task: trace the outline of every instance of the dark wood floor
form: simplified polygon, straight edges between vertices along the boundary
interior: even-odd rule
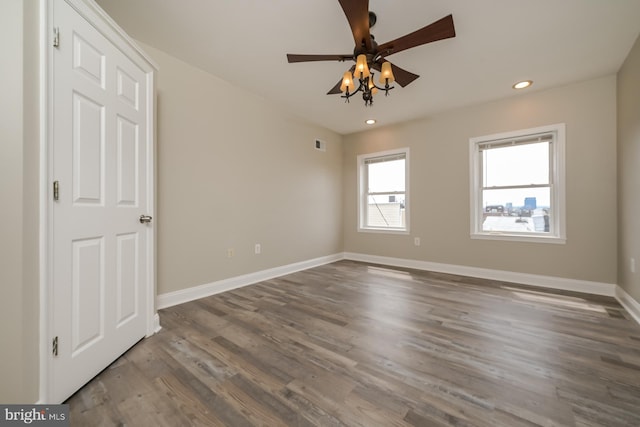
[[[437,426],[640,426],[640,328],[614,299],[567,293],[552,293],[533,288],[469,278],[341,261],[160,311],[162,332],[141,342],[69,399],[72,425],[137,426]]]

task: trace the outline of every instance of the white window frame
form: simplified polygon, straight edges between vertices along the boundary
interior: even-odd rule
[[[469,143],[470,175],[470,203],[471,210],[470,238],[475,239],[500,240],[526,242],[538,242],[562,244],[566,243],[565,161],[565,123],[551,125],[490,135],[470,138]],[[482,172],[482,157],[478,146],[492,142],[503,142],[510,139],[517,140],[549,133],[554,135],[550,151],[550,162],[551,222],[549,232],[541,233],[525,233],[486,231],[482,231],[483,219],[482,193],[483,189]]]
[[[359,155],[357,157],[357,163],[358,177],[357,181],[358,199],[358,232],[364,232],[384,233],[393,234],[409,234],[410,219],[409,196],[410,185],[409,178],[410,152],[409,147]],[[405,158],[405,228],[393,227],[376,227],[366,226],[368,199],[368,191],[367,184],[368,182],[366,162],[369,159],[384,157],[390,157],[403,154]]]

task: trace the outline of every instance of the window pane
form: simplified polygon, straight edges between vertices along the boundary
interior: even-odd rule
[[[405,194],[395,194],[393,195],[384,195],[368,196],[366,222],[366,226],[371,227],[385,227],[406,228],[405,217]]]
[[[390,161],[368,164],[368,192],[381,192],[398,191],[405,192],[405,160],[403,159]]]
[[[551,190],[549,186],[542,188],[518,189],[482,190],[482,202],[483,212],[482,231],[519,232],[530,232],[534,233],[549,232],[551,209]]]
[[[549,142],[536,143],[489,149],[483,150],[483,186],[485,187],[539,184],[549,184]]]

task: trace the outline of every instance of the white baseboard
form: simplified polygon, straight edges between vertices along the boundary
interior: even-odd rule
[[[613,284],[530,274],[456,265],[388,257],[346,252],[343,257],[346,259],[371,263],[430,271],[495,280],[555,289],[615,297],[617,285]]]
[[[624,289],[617,285],[615,297],[618,301],[634,319],[640,325],[640,303],[631,297]]]
[[[160,309],[169,307],[190,301],[220,293],[260,282],[296,272],[334,262],[343,259],[343,254],[341,253],[282,266],[260,271],[226,279],[190,288],[158,295],[156,299],[156,307]]]

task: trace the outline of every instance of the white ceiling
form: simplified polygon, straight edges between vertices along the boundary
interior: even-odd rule
[[[518,80],[533,79],[534,83],[529,92],[614,73],[618,70],[640,32],[640,0],[370,0],[369,9],[378,14],[377,24],[371,30],[379,44],[395,39],[452,13],[457,35],[453,38],[417,47],[388,57],[394,64],[422,76],[405,88],[396,87],[387,98],[378,93],[372,108],[366,108],[358,95],[347,104],[337,95],[325,95],[352,64],[344,62],[287,63],[286,54],[347,54],[353,51],[353,40],[347,21],[337,0],[96,0],[99,4],[134,38],[215,75],[241,88],[261,96],[301,117],[342,134],[366,129],[365,118],[376,118],[379,126],[422,117],[453,108],[518,95],[510,86]]]

